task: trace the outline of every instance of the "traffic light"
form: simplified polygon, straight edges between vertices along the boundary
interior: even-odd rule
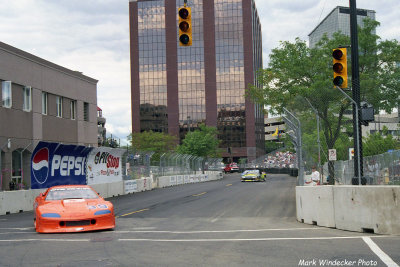
[[[348,86],[347,64],[347,49],[345,48],[335,48],[337,49],[333,49],[333,54],[332,52],[333,60],[333,67],[334,75],[333,84],[341,88],[347,88]]]
[[[191,9],[192,8],[184,6],[186,7],[179,8],[178,12],[179,20],[179,45],[182,46],[191,46],[192,44],[192,32],[191,13]]]

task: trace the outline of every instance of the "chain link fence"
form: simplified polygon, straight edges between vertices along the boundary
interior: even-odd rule
[[[326,184],[353,185],[360,183],[370,185],[399,185],[400,167],[400,124],[398,113],[375,115],[374,120],[364,114],[362,108],[360,117],[363,122],[359,129],[354,130],[354,122],[352,108],[352,104],[347,96],[338,93],[332,98],[327,97],[323,102],[313,99],[297,99],[298,103],[296,112],[283,109],[282,119],[285,123],[285,134],[294,146],[296,152],[297,164],[295,168],[299,169],[298,185],[304,185],[304,180],[301,176],[308,179],[311,175],[313,166],[321,173],[321,183]],[[358,132],[362,137],[363,143],[359,150],[354,144],[354,137]],[[354,159],[358,152],[362,157],[362,161],[357,164],[361,170],[355,169]],[[256,166],[261,165],[263,158],[267,159],[270,155],[266,155],[251,163]],[[330,101],[330,107],[321,114],[321,106]],[[363,120],[367,117],[369,118],[369,123]],[[268,162],[276,162],[276,158]],[[285,167],[278,164],[278,168]]]
[[[378,155],[364,157],[364,165],[363,163],[364,177],[362,183],[370,185],[400,185],[400,150],[396,150]],[[348,185],[352,185],[352,178],[354,175],[354,160],[349,160],[347,161],[334,161],[335,178],[336,184]],[[327,162],[324,166],[324,173],[328,173],[328,167]]]
[[[205,158],[191,155],[174,153],[165,153],[161,155],[158,161],[152,160],[154,152],[135,151],[137,152],[126,154],[126,162],[125,171],[126,175],[123,179],[138,179],[142,177],[147,177],[154,176],[152,177],[190,174],[200,173],[206,171],[221,171],[222,158]]]

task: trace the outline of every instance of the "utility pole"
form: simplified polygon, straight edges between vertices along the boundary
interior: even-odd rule
[[[359,119],[361,117],[360,110],[360,92],[359,69],[358,42],[357,19],[357,15],[356,0],[349,0],[350,14],[350,26],[351,48],[352,77],[352,99],[354,100],[353,107],[353,125],[354,133],[358,132],[360,134],[354,134],[354,146],[355,150],[354,169],[354,173],[359,176],[352,180],[353,184],[361,184],[361,180],[363,176],[363,167],[362,146],[362,142],[361,125]]]

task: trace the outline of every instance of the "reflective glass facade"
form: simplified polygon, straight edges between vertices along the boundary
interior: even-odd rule
[[[183,139],[188,130],[194,130],[200,123],[204,123],[206,118],[205,97],[205,80],[204,57],[203,21],[203,0],[192,0],[190,2],[192,22],[192,35],[193,39],[192,46],[186,47],[179,46],[177,41],[178,82],[179,116],[180,139]],[[178,0],[176,3],[176,10],[184,5],[184,0]],[[176,25],[178,25],[178,15],[176,18]]]
[[[140,90],[140,121],[141,131],[151,130],[157,132],[162,132],[167,131],[168,127],[167,116],[167,92],[166,69],[166,52],[165,13],[164,0],[157,1],[147,1],[138,3],[138,30],[139,68]]]
[[[216,47],[216,70],[217,92],[217,100],[218,120],[217,125],[222,147],[242,147],[246,146],[246,136],[245,125],[246,121],[245,92],[244,67],[243,32],[242,0],[215,0],[215,23]]]
[[[187,2],[192,12],[192,46],[184,47],[178,45],[178,8],[183,7],[185,0],[130,0],[132,102],[132,128],[134,132],[148,130],[176,134],[182,140],[187,132],[195,130],[201,123],[217,127],[224,157],[237,158],[264,154],[263,115],[262,109],[244,97],[247,84],[256,84],[256,71],[262,67],[261,27],[254,0],[191,0]]]
[[[326,32],[328,38],[331,38],[334,32],[338,32],[339,31],[344,34],[350,36],[350,11],[349,7],[344,7],[338,6],[331,11],[321,22],[309,35],[309,45],[311,48],[315,47],[318,42]],[[364,25],[363,20],[367,17],[375,21],[375,11],[362,9],[357,9],[357,23],[361,28]]]

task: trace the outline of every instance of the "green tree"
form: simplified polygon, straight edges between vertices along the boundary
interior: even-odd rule
[[[266,154],[270,153],[274,151],[283,147],[284,147],[285,144],[282,142],[269,141],[265,141],[265,150]]]
[[[132,150],[139,151],[150,151],[155,152],[151,158],[152,162],[158,162],[162,154],[176,149],[178,141],[176,136],[174,136],[164,133],[149,131],[143,132],[130,134],[127,138]]]
[[[269,67],[260,71],[258,77],[261,87],[251,86],[246,92],[254,101],[270,107],[269,112],[281,114],[283,106],[302,115],[302,120],[307,124],[315,123],[311,117],[315,116],[305,99],[309,100],[318,113],[321,120],[323,137],[320,142],[325,142],[326,149],[334,148],[339,138],[347,138],[352,135],[351,118],[345,117],[345,111],[351,109],[351,103],[339,92],[333,87],[332,81],[333,77],[332,64],[332,49],[342,45],[350,45],[350,38],[340,33],[334,33],[330,40],[325,35],[315,48],[309,48],[306,43],[298,38],[293,42],[281,42],[280,47],[273,49],[270,55]],[[361,101],[366,101],[373,105],[376,110],[384,110],[389,111],[393,108],[398,106],[400,91],[400,69],[397,64],[400,60],[400,43],[396,40],[380,41],[380,37],[373,33],[379,24],[378,22],[366,19],[364,28],[359,30],[359,57]],[[330,175],[333,175],[333,168],[330,163]],[[351,74],[351,66],[350,61],[348,73]],[[348,53],[352,52],[348,48]]]
[[[364,156],[368,156],[381,154],[393,149],[393,150],[400,149],[400,142],[395,139],[394,139],[392,135],[388,134],[388,130],[386,126],[384,126],[382,132],[376,132],[367,136],[363,141],[363,148]]]
[[[216,127],[205,126],[203,123],[197,130],[188,133],[183,140],[181,145],[177,147],[177,152],[183,154],[188,154],[197,156],[205,158],[210,157],[221,157],[220,152],[218,148],[219,142],[217,138],[217,131]]]

